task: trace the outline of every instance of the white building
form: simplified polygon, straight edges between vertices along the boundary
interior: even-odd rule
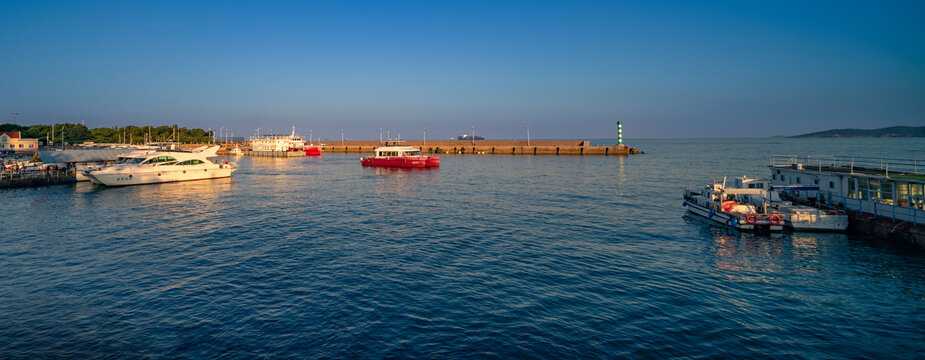
[[[15,131],[13,132],[0,132],[0,151],[7,151],[11,150],[17,152],[35,152],[38,148],[38,139],[22,138],[20,131]]]

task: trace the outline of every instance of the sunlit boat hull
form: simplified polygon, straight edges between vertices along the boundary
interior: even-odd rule
[[[121,171],[101,172],[99,170],[87,173],[86,175],[92,183],[110,186],[125,186],[149,184],[173,182],[223,178],[230,177],[235,168],[228,166],[224,166],[220,165],[219,167],[189,169],[146,169],[141,171],[125,169]]]

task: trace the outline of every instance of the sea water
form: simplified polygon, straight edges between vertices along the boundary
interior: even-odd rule
[[[626,140],[647,154],[623,157],[573,156],[443,155],[439,169],[409,170],[361,167],[358,154],[327,153],[321,158],[238,158],[239,170],[227,179],[114,188],[80,184],[0,191],[4,233],[0,241],[0,358],[380,358],[849,357],[915,358],[925,351],[925,258],[921,249],[846,234],[798,233],[759,235],[735,232],[686,215],[681,197],[684,187],[702,187],[725,176],[767,176],[771,154],[874,156],[925,159],[924,139],[771,139]]]

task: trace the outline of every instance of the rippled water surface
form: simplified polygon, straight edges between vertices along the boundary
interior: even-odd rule
[[[734,140],[631,140],[649,154],[627,157],[445,155],[435,170],[391,170],[360,167],[357,154],[327,154],[322,158],[265,159],[242,158],[232,179],[114,188],[74,185],[0,191],[5,231],[0,241],[0,358],[94,358],[98,357],[229,358],[286,357],[311,358],[411,358],[818,357],[915,358],[925,350],[925,256],[921,250],[842,234],[789,233],[761,236],[721,229],[685,215],[680,198],[683,187],[705,185],[716,176],[766,175],[768,158],[774,153],[868,155],[925,159],[925,141],[917,139],[809,140],[797,139],[742,139]]]

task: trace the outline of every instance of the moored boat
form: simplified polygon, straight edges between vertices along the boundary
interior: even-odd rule
[[[306,156],[322,156],[321,150],[320,147],[314,146],[310,144],[306,144],[303,148]]]
[[[425,155],[417,148],[409,146],[386,146],[374,149],[374,155],[360,159],[363,166],[400,167],[411,167],[415,168],[430,167],[439,167],[439,156],[433,156]]]
[[[685,190],[683,206],[691,213],[722,225],[729,226],[744,231],[764,230],[769,231],[781,231],[783,227],[783,219],[781,215],[775,213],[769,214],[763,209],[759,210],[755,205],[739,202],[734,199],[735,195],[739,191],[735,189],[726,189],[723,185],[715,184],[696,190]]]
[[[236,170],[236,164],[225,161],[218,164],[208,159],[215,156],[219,146],[199,148],[190,152],[172,151],[157,151],[125,156],[121,162],[82,172],[92,183],[110,186],[122,186],[220,178],[230,177],[231,173]]]
[[[822,209],[810,206],[797,204],[782,199],[781,192],[790,193],[799,193],[799,191],[819,191],[818,186],[770,186],[770,180],[751,178],[744,176],[735,179],[735,187],[739,189],[762,189],[753,194],[740,194],[737,199],[754,205],[763,205],[780,213],[783,217],[785,226],[796,231],[826,231],[845,232],[849,224],[849,216],[842,211],[831,209]]]

